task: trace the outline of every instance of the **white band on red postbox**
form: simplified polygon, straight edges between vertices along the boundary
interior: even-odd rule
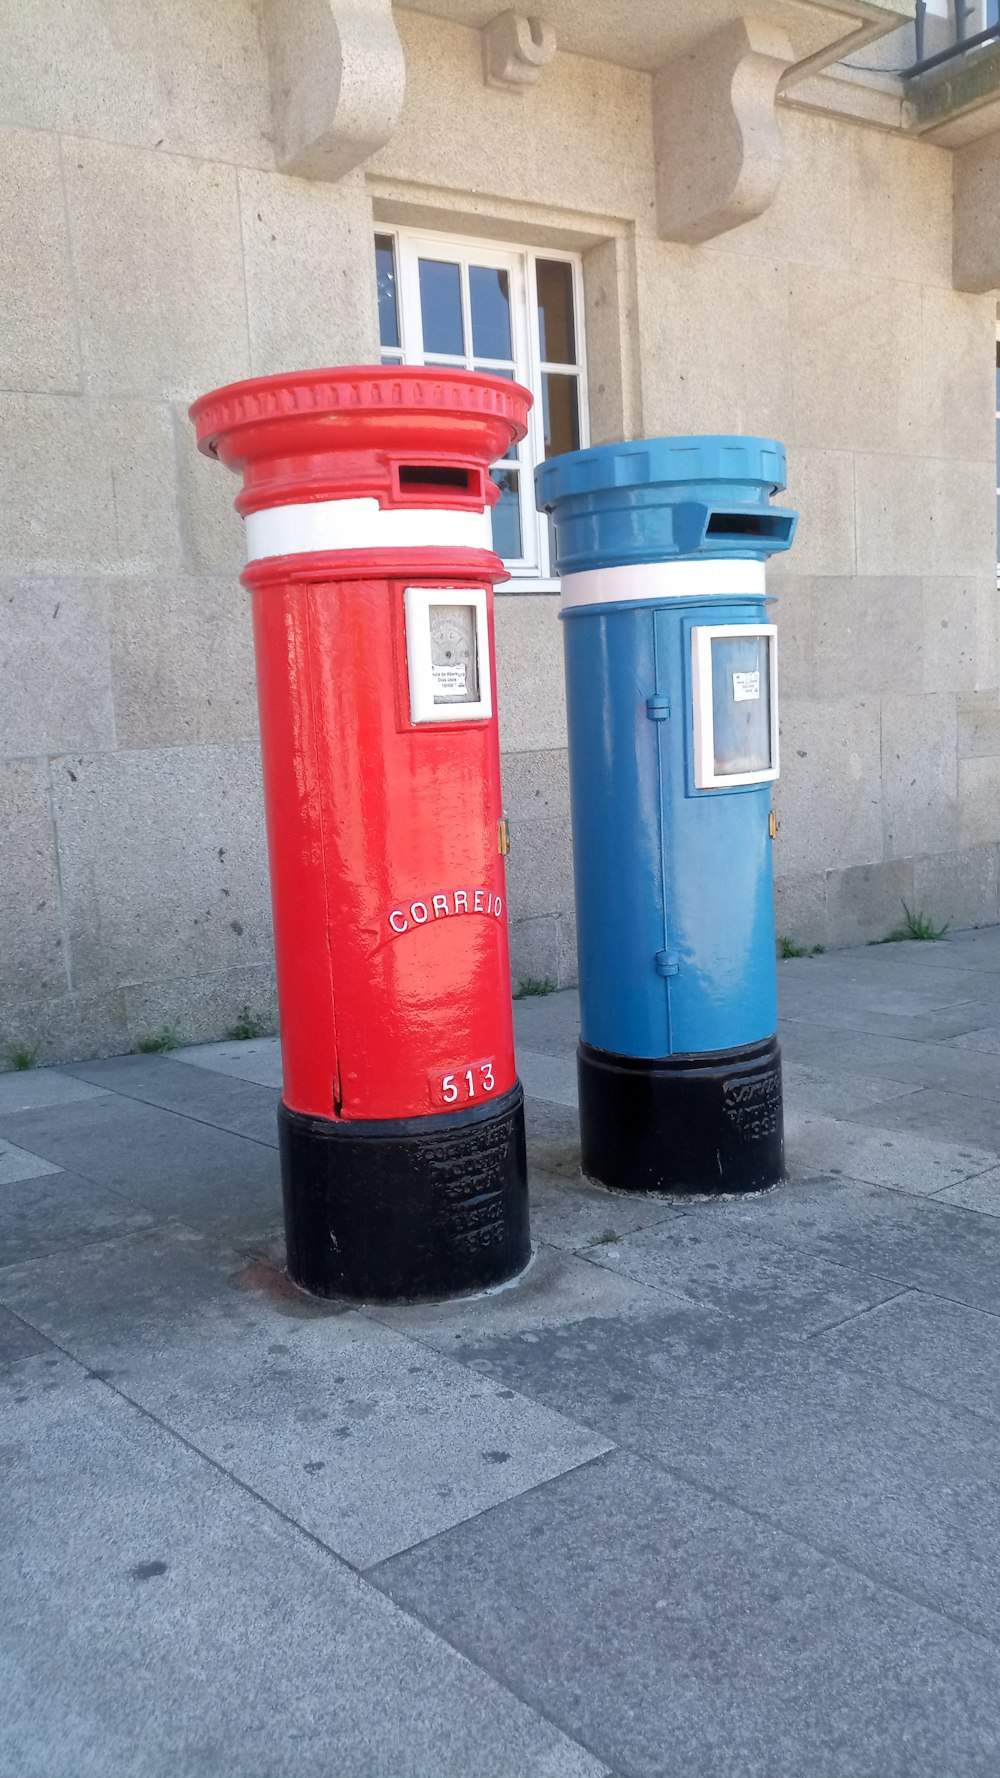
[[[765,564],[759,560],[721,558],[638,564],[597,568],[563,576],[561,602],[563,609],[585,605],[657,599],[723,598],[733,596],[765,596]]]
[[[377,550],[385,548],[462,548],[492,550],[490,513],[443,508],[381,507],[373,496],[281,505],[246,514],[245,525],[248,563],[265,558],[332,550]]]

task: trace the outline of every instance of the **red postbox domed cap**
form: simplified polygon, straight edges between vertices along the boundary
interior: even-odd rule
[[[199,449],[243,476],[243,488],[235,503],[242,515],[281,505],[343,498],[376,497],[380,506],[440,506],[480,510],[496,501],[498,493],[487,472],[525,434],[532,395],[522,386],[497,376],[457,370],[388,365],[310,370],[257,378],[222,387],[197,399],[188,411],[197,431]]]

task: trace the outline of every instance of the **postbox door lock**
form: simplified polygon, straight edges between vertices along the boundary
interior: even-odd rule
[[[507,819],[503,817],[498,823],[497,829],[498,849],[500,856],[505,857],[509,854],[511,847],[510,831]]]

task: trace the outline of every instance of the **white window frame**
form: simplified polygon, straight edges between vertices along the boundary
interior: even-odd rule
[[[451,364],[457,368],[471,367],[474,358],[467,290],[469,264],[506,270],[509,277],[512,343],[516,378],[523,381],[534,396],[526,438],[518,452],[522,557],[504,559],[512,579],[498,590],[505,592],[557,591],[561,582],[553,572],[548,519],[534,508],[534,468],[544,460],[543,374],[575,374],[578,382],[579,446],[589,445],[589,423],[582,259],[579,254],[555,248],[528,248],[523,245],[375,222],[374,234],[394,240],[399,350],[383,349],[383,362]],[[461,283],[465,339],[471,350],[465,357],[423,352],[418,260],[436,256],[462,266]],[[571,266],[576,363],[569,365],[541,359],[535,261],[559,261]],[[488,375],[492,363],[476,355],[476,367]]]

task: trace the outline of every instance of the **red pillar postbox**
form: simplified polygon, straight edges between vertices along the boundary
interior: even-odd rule
[[[303,1287],[326,1296],[413,1298],[476,1290],[514,1275],[529,1257],[523,1098],[514,1063],[492,617],[493,582],[506,577],[489,539],[489,507],[497,496],[487,469],[524,435],[531,396],[517,385],[491,376],[393,366],[314,371],[254,379],[207,394],[191,406],[200,449],[243,476],[236,507],[245,517],[249,563],[242,577],[252,596],[284,1074],[279,1126],[289,1273]]]

